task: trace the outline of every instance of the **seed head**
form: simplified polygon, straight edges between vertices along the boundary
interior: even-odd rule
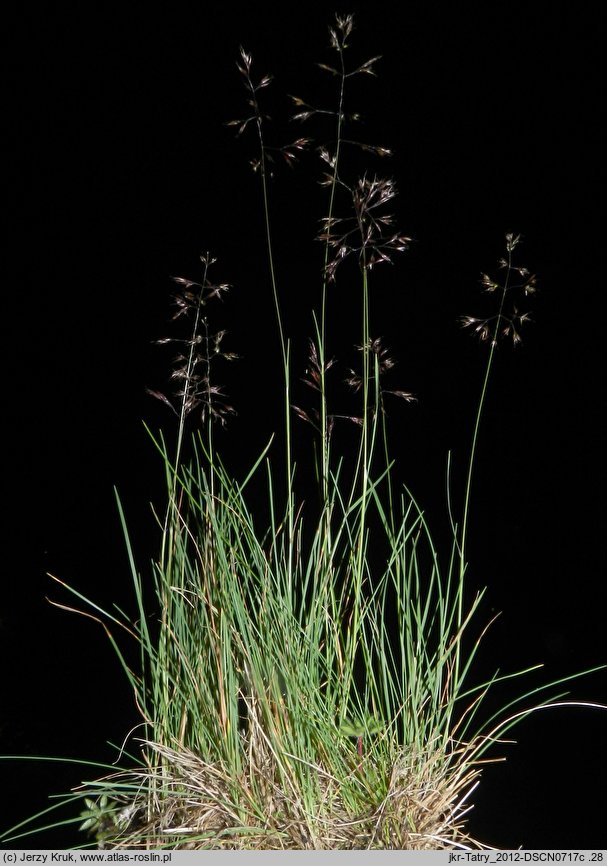
[[[498,267],[507,271],[501,284],[485,273],[481,274],[480,282],[484,292],[491,293],[498,292],[500,299],[500,305],[497,313],[486,317],[479,317],[466,315],[458,318],[462,327],[471,328],[473,333],[483,342],[490,340],[494,347],[500,338],[510,338],[514,347],[522,343],[520,328],[532,320],[529,312],[520,312],[515,301],[516,297],[521,294],[525,297],[536,292],[536,276],[531,274],[527,268],[515,265],[512,260],[512,255],[522,236],[509,233],[506,236],[506,256],[498,259]],[[523,281],[516,282],[516,277],[521,277]]]
[[[207,278],[208,269],[216,261],[208,255],[200,256],[204,267],[204,279],[200,282],[181,277],[171,278],[182,289],[172,297],[176,307],[172,320],[184,318],[190,321],[190,332],[184,337],[164,337],[154,342],[158,344],[176,344],[180,349],[173,358],[170,380],[180,384],[174,394],[180,406],[180,413],[166,395],[157,390],[147,389],[149,394],[167,405],[184,418],[200,406],[202,420],[218,420],[224,426],[228,416],[235,413],[234,408],[226,403],[223,391],[211,381],[211,367],[220,358],[229,362],[239,357],[234,353],[222,351],[222,342],[227,333],[225,329],[211,333],[207,317],[203,315],[203,309],[211,299],[220,298],[229,290],[228,284],[213,284]]]

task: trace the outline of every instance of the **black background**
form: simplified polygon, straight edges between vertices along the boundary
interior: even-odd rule
[[[167,358],[151,342],[169,331],[171,275],[201,276],[199,254],[209,249],[218,259],[215,276],[234,285],[227,302],[215,311],[229,348],[243,355],[238,367],[226,371],[226,387],[239,413],[223,435],[223,448],[239,473],[280,423],[280,375],[256,178],[247,165],[256,152],[252,137],[237,141],[225,122],[245,114],[245,94],[235,65],[240,43],[253,54],[256,72],[276,76],[265,94],[278,136],[315,133],[286,125],[290,93],[331,105],[331,82],[313,64],[333,61],[326,32],[334,10],[311,5],[250,8],[91,6],[60,10],[38,3],[9,22],[4,60],[7,107],[5,172],[8,182],[4,307],[6,403],[5,555],[0,633],[4,684],[0,722],[4,754],[41,754],[106,761],[137,718],[127,685],[100,625],[50,607],[46,599],[69,600],[45,574],[49,571],[102,603],[131,604],[128,566],[112,489],[119,487],[142,571],[158,549],[149,501],[162,502],[162,470],[141,423],[170,430],[174,420],[144,390],[166,386]],[[351,4],[336,11],[355,13],[352,64],[381,53],[377,79],[352,80],[351,108],[364,115],[358,138],[395,149],[391,162],[369,161],[369,172],[395,176],[400,194],[395,205],[399,228],[416,241],[394,268],[378,268],[373,283],[373,326],[400,361],[392,384],[418,394],[416,407],[393,407],[392,438],[403,476],[440,527],[445,518],[444,473],[447,450],[453,450],[456,483],[465,465],[486,352],[457,327],[457,317],[477,309],[480,271],[494,273],[507,230],[524,235],[518,261],[538,274],[539,289],[523,347],[500,349],[484,418],[471,515],[470,587],[489,587],[482,615],[503,612],[489,634],[478,674],[544,662],[541,680],[558,678],[606,661],[603,611],[604,359],[599,114],[602,99],[598,22],[581,8],[509,4]],[[516,729],[517,745],[503,746],[507,761],[487,768],[473,798],[470,828],[479,839],[501,847],[588,848],[603,845],[606,713],[585,708],[542,710]],[[279,270],[296,371],[302,370],[318,286],[319,249],[314,239],[325,203],[313,179],[319,162],[311,154],[294,173],[277,165],[272,188]],[[44,807],[47,796],[77,784],[87,772],[74,765],[9,762],[0,765],[10,803],[2,813],[3,825]],[[355,356],[358,297],[352,271],[333,296],[335,347],[346,366]],[[602,671],[570,686],[576,700],[607,701],[607,680]],[[42,836],[34,845],[70,846],[75,836],[67,832]],[[308,433],[300,424],[295,432],[302,456],[310,451]]]

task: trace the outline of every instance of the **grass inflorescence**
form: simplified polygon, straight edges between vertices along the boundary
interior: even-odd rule
[[[519,311],[517,294],[532,295],[537,280],[514,261],[520,237],[508,234],[501,282],[483,273],[482,286],[497,299],[495,311],[485,318],[466,316],[460,321],[490,345],[473,435],[461,520],[457,520],[449,499],[451,549],[438,551],[422,508],[397,477],[388,442],[386,400],[415,401],[409,390],[384,386],[384,375],[395,365],[390,353],[370,327],[374,271],[408,248],[412,240],[396,228],[391,208],[397,191],[393,180],[368,171],[350,178],[350,150],[383,160],[390,151],[350,137],[357,117],[346,112],[350,79],[375,74],[377,57],[349,68],[347,52],[354,22],[346,15],[329,30],[334,64],[320,64],[336,88],[336,108],[315,107],[293,96],[298,123],[321,121],[331,128],[319,144],[307,135],[279,148],[268,148],[262,100],[271,76],[256,77],[252,56],[242,49],[238,66],[247,92],[247,115],[232,123],[240,136],[254,132],[256,153],[251,162],[260,182],[270,290],[276,316],[284,392],[284,453],[277,458],[272,437],[245,477],[236,479],[220,455],[214,431],[235,413],[216,377],[219,364],[237,357],[224,348],[225,331],[213,329],[207,307],[229,287],[213,281],[214,259],[204,254],[200,279],[176,278],[175,318],[187,323],[186,334],[161,340],[178,349],[172,370],[173,393],[150,392],[172,408],[177,418],[177,444],[169,449],[163,436],[149,431],[165,470],[168,502],[158,518],[161,547],[152,574],[141,574],[135,562],[120,499],[118,505],[126,539],[138,611],[136,619],[101,608],[66,586],[105,627],[131,684],[142,720],[113,768],[90,767],[96,776],[56,804],[73,810],[69,821],[83,830],[83,844],[109,848],[348,849],[358,848],[423,849],[483,847],[467,835],[466,816],[484,761],[496,758],[495,744],[521,717],[562,700],[561,684],[523,690],[498,715],[484,711],[484,699],[496,683],[527,673],[497,674],[488,682],[470,683],[470,673],[488,624],[476,624],[482,592],[470,598],[465,586],[468,518],[478,433],[498,339],[518,341],[530,314]],[[305,151],[318,154],[327,201],[318,236],[323,252],[304,379],[311,403],[293,406],[291,341],[286,329],[270,216],[269,165],[278,158],[293,166]],[[332,411],[327,380],[334,370],[327,297],[343,266],[355,273],[359,288],[360,330],[353,337],[359,364],[344,377],[357,408],[347,415]],[[304,420],[315,439],[319,507],[305,506],[298,494],[291,426]],[[358,438],[353,460],[334,452],[334,427],[350,423]],[[249,485],[265,475],[267,525],[261,529]],[[119,636],[134,640],[140,651],[137,669],[128,663]],[[16,841],[32,830],[26,821],[4,837]]]

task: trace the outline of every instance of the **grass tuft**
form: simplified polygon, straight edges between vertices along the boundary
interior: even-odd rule
[[[388,440],[386,400],[416,401],[409,389],[384,387],[384,375],[395,367],[392,353],[372,331],[372,283],[377,269],[408,249],[411,239],[397,229],[390,209],[396,194],[394,181],[367,171],[351,178],[349,152],[385,159],[389,149],[358,142],[350,132],[359,116],[346,109],[352,77],[375,74],[378,56],[349,67],[346,54],[353,31],[353,17],[344,16],[329,31],[335,63],[321,65],[335,89],[336,108],[316,107],[295,96],[296,121],[325,123],[320,140],[300,137],[286,146],[268,146],[268,114],[262,102],[273,78],[256,76],[252,57],[242,48],[238,67],[246,88],[247,114],[233,123],[239,136],[254,132],[256,154],[250,162],[259,179],[270,290],[276,316],[284,390],[283,452],[271,438],[244,478],[235,478],[219,453],[215,432],[235,413],[216,377],[217,365],[237,358],[224,348],[225,331],[212,328],[207,307],[229,287],[210,278],[215,261],[207,252],[200,280],[176,277],[175,317],[186,333],[159,341],[177,349],[170,377],[175,393],[151,390],[178,417],[176,447],[148,429],[166,475],[167,502],[158,519],[161,549],[150,574],[141,575],[132,553],[125,514],[118,499],[137,606],[137,618],[102,608],[59,580],[85,609],[80,612],[103,624],[133,689],[143,724],[128,740],[131,756],[120,750],[116,767],[79,787],[57,805],[78,815],[68,819],[88,835],[81,847],[223,849],[409,849],[483,848],[466,832],[466,817],[485,762],[495,758],[504,735],[520,720],[538,709],[562,704],[564,680],[518,693],[497,715],[485,710],[485,699],[495,686],[536,669],[495,675],[487,682],[471,683],[471,672],[488,625],[476,624],[483,592],[470,597],[465,584],[469,509],[478,436],[498,339],[517,342],[530,313],[519,311],[517,294],[533,294],[537,279],[514,261],[519,236],[507,235],[501,282],[483,273],[482,288],[497,300],[496,310],[482,317],[466,316],[460,321],[490,346],[474,427],[460,521],[448,498],[452,545],[439,551],[421,505],[397,478]],[[269,165],[279,157],[291,167],[309,151],[319,158],[327,201],[318,238],[323,254],[304,379],[312,404],[292,406],[292,360],[270,218]],[[328,295],[343,272],[357,286],[361,328],[353,337],[358,364],[343,375],[352,411],[334,412],[327,380],[340,365],[332,355]],[[291,427],[294,416],[310,425],[315,439],[319,507],[307,506],[299,496]],[[351,454],[336,453],[335,425],[347,421],[357,440]],[[262,528],[258,497],[248,495],[254,480],[268,492],[262,511],[270,516]],[[26,822],[1,836],[6,842],[21,839],[30,831]],[[128,663],[123,638],[138,647],[138,667]]]

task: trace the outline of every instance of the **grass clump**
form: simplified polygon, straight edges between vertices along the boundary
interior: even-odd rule
[[[349,179],[349,150],[385,158],[389,150],[350,140],[346,93],[351,77],[375,74],[376,57],[350,69],[345,59],[354,21],[346,15],[329,30],[335,65],[321,64],[336,85],[337,109],[316,108],[294,97],[297,121],[320,119],[331,123],[330,144],[317,144],[328,201],[318,238],[323,250],[319,302],[314,310],[305,379],[315,402],[308,407],[293,406],[291,345],[285,326],[271,231],[268,180],[271,158],[293,163],[313,144],[306,136],[273,150],[266,143],[266,115],[260,103],[269,75],[256,80],[251,55],[241,49],[239,68],[247,91],[248,116],[233,123],[239,134],[254,131],[259,151],[252,164],[260,179],[272,298],[276,314],[284,392],[284,452],[277,467],[272,438],[244,478],[236,479],[217,451],[216,430],[234,411],[216,380],[216,364],[236,358],[224,348],[225,331],[212,331],[207,306],[229,288],[212,280],[213,257],[204,255],[200,280],[177,278],[176,319],[187,324],[185,335],[160,341],[178,346],[172,374],[176,394],[152,393],[173,408],[178,418],[175,446],[150,431],[166,473],[167,509],[157,517],[162,543],[151,577],[138,571],[119,499],[137,605],[137,618],[102,609],[67,586],[104,625],[133,688],[143,723],[117,767],[105,768],[57,805],[81,804],[74,821],[98,847],[253,849],[426,849],[483,847],[466,832],[466,812],[489,750],[521,717],[562,700],[558,682],[544,701],[536,688],[523,692],[497,715],[484,712],[484,700],[495,684],[524,672],[494,676],[489,682],[470,683],[470,675],[484,631],[472,628],[483,593],[470,597],[465,586],[469,504],[478,432],[497,343],[503,337],[517,343],[530,314],[518,311],[519,298],[535,291],[535,278],[514,261],[519,237],[507,234],[500,282],[483,274],[482,287],[498,299],[491,318],[464,317],[461,322],[489,344],[487,366],[475,424],[460,523],[449,504],[451,549],[438,551],[423,510],[406,487],[396,482],[386,423],[386,400],[414,401],[412,393],[383,386],[394,360],[371,328],[371,285],[375,269],[409,247],[410,239],[396,230],[388,207],[397,193],[393,181],[367,172]],[[359,365],[345,377],[357,409],[343,416],[332,412],[328,381],[336,364],[330,352],[329,292],[349,260],[359,285],[360,331],[355,337]],[[299,495],[291,427],[297,417],[314,429],[319,507],[305,506]],[[358,439],[352,456],[336,453],[334,431],[338,424],[350,424]],[[260,516],[249,491],[264,478],[266,525],[260,528]],[[128,662],[119,633],[136,642],[139,665]],[[13,828],[4,838],[20,839],[26,828]],[[190,437],[189,422],[194,416],[200,421]]]

